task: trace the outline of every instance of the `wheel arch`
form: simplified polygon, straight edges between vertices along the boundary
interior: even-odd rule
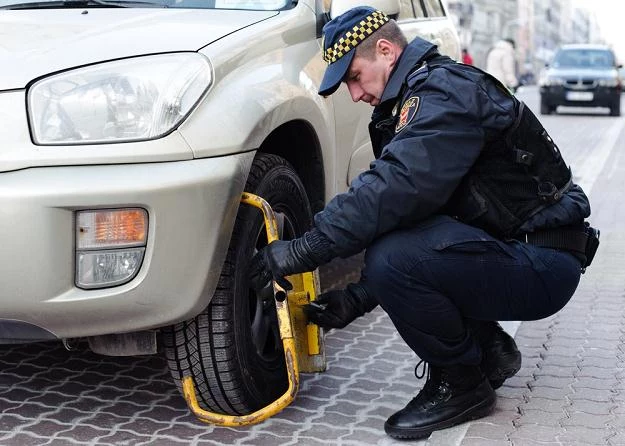
[[[287,160],[294,168],[303,183],[310,201],[313,213],[320,211],[325,203],[325,178],[323,156],[319,139],[311,124],[303,120],[292,120],[281,125],[271,132],[259,147],[258,152],[278,155]]]

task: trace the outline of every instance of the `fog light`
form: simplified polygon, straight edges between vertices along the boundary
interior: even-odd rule
[[[76,285],[81,288],[98,288],[116,286],[126,283],[133,279],[139,270],[143,259],[145,248],[131,248],[120,250],[86,251],[77,253],[77,272]]]
[[[136,276],[142,264],[147,240],[148,218],[147,210],[139,208],[129,208],[125,209],[115,209],[80,211],[76,213],[76,273],[75,284],[81,288],[100,288],[116,286],[129,282]]]

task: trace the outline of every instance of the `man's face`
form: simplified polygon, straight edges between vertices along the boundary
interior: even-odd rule
[[[397,57],[394,51],[388,52],[386,48],[377,48],[373,58],[363,57],[356,54],[353,59],[344,81],[354,102],[362,101],[374,106],[379,104],[384,90]]]

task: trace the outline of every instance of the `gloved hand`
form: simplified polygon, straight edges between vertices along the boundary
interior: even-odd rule
[[[323,234],[314,230],[306,233],[302,237],[288,241],[278,240],[274,241],[259,251],[252,259],[250,265],[250,278],[251,286],[257,290],[261,289],[273,278],[284,290],[292,290],[292,285],[284,277],[288,275],[314,270],[320,265],[328,261],[331,255],[328,247],[329,243]]]
[[[316,300],[304,306],[303,309],[310,321],[324,328],[343,328],[357,318],[374,309],[379,304],[376,300],[368,294],[366,290],[359,284],[349,284],[345,290],[335,290],[320,294]]]

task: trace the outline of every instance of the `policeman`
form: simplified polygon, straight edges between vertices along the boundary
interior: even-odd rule
[[[356,7],[327,23],[323,30],[323,56],[328,65],[318,94],[331,95],[344,81],[354,101],[363,101],[375,106],[369,127],[376,160],[353,181],[349,190],[331,200],[315,217],[315,226],[301,237],[290,241],[275,241],[257,253],[250,264],[251,284],[261,289],[271,278],[290,290],[286,275],[312,270],[334,258],[351,256],[365,249],[365,263],[360,282],[319,296],[318,304],[306,308],[310,319],[324,327],[341,327],[380,304],[410,348],[430,366],[426,383],[414,399],[385,422],[385,431],[393,437],[410,439],[428,436],[433,431],[487,415],[495,405],[495,388],[519,370],[521,358],[515,344],[495,321],[541,319],[558,311],[568,302],[577,287],[582,269],[590,263],[587,254],[589,235],[583,220],[590,215],[590,203],[581,188],[573,183],[571,173],[553,141],[530,110],[493,77],[474,67],[459,64],[439,54],[435,45],[416,37],[409,45],[395,22],[384,14],[369,7]]]

